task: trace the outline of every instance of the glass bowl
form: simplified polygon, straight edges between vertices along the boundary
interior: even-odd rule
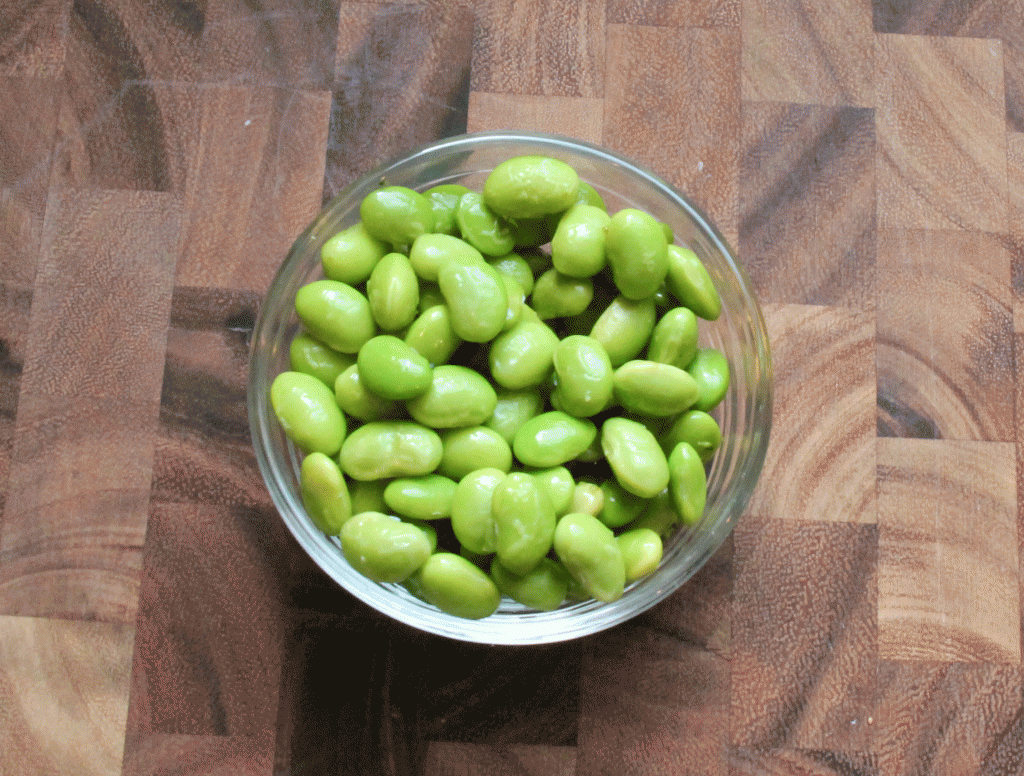
[[[271,497],[288,528],[317,565],[345,589],[378,611],[416,628],[455,639],[486,644],[536,644],[568,640],[604,630],[641,613],[673,593],[697,572],[729,535],[748,502],[762,469],[771,424],[772,374],[768,342],[762,314],[747,277],[715,226],[681,193],[649,171],[605,149],[568,137],[507,131],[470,134],[446,139],[420,148],[363,176],[337,195],[293,245],[270,286],[256,324],[251,344],[248,407],[254,451]],[[352,569],[344,559],[338,541],[318,531],[302,506],[299,483],[301,454],[285,436],[270,407],[269,388],[276,374],[289,369],[289,343],[300,327],[293,301],[299,287],[322,276],[319,249],[328,238],[359,220],[359,202],[386,179],[388,185],[401,185],[420,191],[443,183],[461,183],[481,192],[486,175],[505,158],[529,154],[550,156],[567,162],[604,197],[610,214],[626,206],[645,210],[672,228],[678,244],[690,247],[704,260],[722,298],[722,314],[716,322],[701,321],[701,344],[723,351],[731,368],[731,387],[715,413],[723,432],[723,443],[708,466],[708,503],[702,520],[667,540],[661,565],[652,575],[630,585],[617,602],[567,602],[553,612],[537,612],[505,598],[496,613],[479,621],[456,618],[417,598],[399,584],[377,584]]]

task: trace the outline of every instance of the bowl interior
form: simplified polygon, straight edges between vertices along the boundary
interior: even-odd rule
[[[342,191],[293,245],[268,290],[252,339],[248,403],[255,454],[272,499],[289,529],[315,562],[343,587],[383,613],[425,631],[467,641],[495,644],[518,644],[555,642],[596,632],[635,616],[675,591],[699,569],[729,535],[750,498],[765,458],[771,419],[771,362],[763,317],[746,276],[716,228],[686,197],[651,173],[606,150],[569,138],[508,132],[465,135],[425,146],[364,176]],[[508,157],[535,153],[563,159],[602,195],[611,213],[627,206],[645,210],[672,227],[677,244],[689,246],[703,259],[722,297],[722,315],[716,322],[701,321],[700,344],[721,350],[729,362],[732,380],[726,397],[714,413],[723,431],[723,444],[709,465],[707,506],[702,521],[669,539],[659,570],[628,587],[622,598],[608,605],[594,601],[565,605],[553,612],[535,612],[506,599],[496,614],[477,622],[450,616],[410,594],[402,585],[378,584],[355,572],[343,558],[338,541],[321,534],[306,515],[298,492],[301,455],[284,435],[269,405],[268,390],[275,375],[289,368],[288,346],[300,327],[294,311],[294,295],[302,285],[322,277],[318,251],[325,240],[358,220],[361,199],[384,182],[421,191],[443,183],[460,183],[481,191],[488,172]]]

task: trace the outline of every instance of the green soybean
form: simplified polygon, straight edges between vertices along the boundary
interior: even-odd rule
[[[605,247],[605,233],[611,219],[603,209],[584,203],[578,203],[569,209],[561,218],[551,242],[551,255],[554,268],[564,275],[574,277],[591,277],[601,271],[606,264]]]
[[[363,344],[377,333],[368,301],[365,296],[348,284],[331,280],[317,280],[302,287],[296,293],[295,306],[297,315],[309,331],[328,346],[344,353],[356,353]]]
[[[603,482],[600,486],[604,497],[601,510],[597,516],[607,527],[615,529],[628,524],[640,517],[649,503],[647,499],[635,495],[627,491],[614,479],[610,479]]]
[[[371,421],[391,417],[397,414],[399,408],[396,402],[382,397],[368,390],[362,378],[357,364],[353,364],[337,377],[334,386],[335,401],[346,414],[362,421]]]
[[[713,348],[699,349],[687,370],[697,384],[699,394],[694,406],[696,409],[708,412],[719,404],[727,392],[730,376],[728,361],[721,352]]]
[[[479,343],[490,341],[502,331],[505,322],[508,306],[506,287],[498,273],[489,265],[483,262],[466,264],[455,260],[446,262],[439,270],[438,282],[451,316],[452,328],[463,340]]]
[[[513,390],[540,385],[552,371],[554,351],[559,341],[557,335],[544,323],[522,320],[518,324],[494,339],[489,348],[488,361],[492,377],[502,387]]]
[[[466,264],[479,263],[483,261],[483,255],[475,248],[460,238],[444,234],[429,233],[422,235],[415,240],[410,247],[409,260],[415,275],[428,283],[437,283],[439,270],[442,265],[451,260]]]
[[[352,504],[352,514],[358,514],[364,512],[385,512],[387,508],[382,494],[390,480],[384,479],[363,481],[354,479],[348,482],[349,491]]]
[[[642,515],[628,525],[629,529],[647,528],[653,531],[665,542],[670,537],[680,524],[680,519],[668,487],[666,489],[646,502],[647,506]]]
[[[565,568],[552,559],[545,557],[530,571],[522,575],[515,574],[507,569],[497,557],[493,560],[490,567],[490,574],[500,592],[517,602],[539,611],[552,611],[558,608],[566,597],[569,580],[569,575]]]
[[[664,313],[655,327],[648,346],[647,355],[648,360],[671,365],[685,370],[698,352],[698,326],[697,317],[689,308],[678,307]]]
[[[704,511],[707,491],[706,475],[703,462],[694,448],[688,442],[679,442],[668,457],[669,474],[670,472],[669,489],[677,513],[684,524],[691,525],[698,522]]]
[[[553,268],[543,273],[536,281],[531,298],[531,306],[542,320],[574,316],[583,312],[590,304],[594,295],[593,282],[588,278],[575,278],[564,275]]]
[[[434,367],[430,386],[423,394],[406,402],[406,408],[414,419],[426,426],[437,429],[442,429],[481,425],[493,414],[497,401],[496,392],[487,380],[477,372],[467,367],[447,364]]]
[[[507,331],[516,325],[521,319],[525,299],[525,295],[520,285],[515,279],[505,276],[500,276],[501,281],[505,286],[508,305],[502,330]]]
[[[590,417],[602,411],[608,406],[613,394],[613,368],[604,347],[594,338],[581,335],[570,335],[559,342],[553,353],[553,365],[558,384],[556,391],[558,404],[563,412],[578,417]]]
[[[406,333],[404,341],[432,365],[446,364],[462,341],[452,327],[450,312],[446,305],[440,304],[423,311],[413,322]]]
[[[593,515],[598,516],[604,507],[604,495],[601,487],[594,483],[588,482],[580,482],[575,485],[572,496],[572,502],[568,511],[572,513]]]
[[[660,444],[667,455],[681,442],[687,442],[694,448],[703,462],[709,461],[720,446],[722,439],[721,430],[716,420],[706,412],[699,410],[690,410],[679,415],[673,422],[670,428],[659,437]]]
[[[451,615],[468,619],[480,619],[496,612],[501,602],[501,596],[495,584],[487,574],[470,561],[454,553],[441,552],[431,555],[415,575],[415,584],[425,600]]]
[[[316,378],[301,372],[287,371],[279,374],[271,384],[270,395],[271,405],[286,435],[298,446],[307,452],[318,452],[328,455],[335,455],[341,447],[346,435],[346,425],[345,418],[338,406],[330,389]]]
[[[359,480],[369,480],[429,474],[436,470],[442,455],[442,445],[439,435],[431,429],[410,421],[373,421],[365,424],[350,434],[341,447],[340,462],[342,470],[350,477]]]
[[[300,472],[300,492],[303,503],[308,514],[319,530],[328,535],[335,536],[339,534],[344,524],[352,515],[352,502],[346,481],[340,469],[333,459],[322,453],[314,452],[306,456],[302,462]]]
[[[600,209],[606,212],[607,208],[603,199],[597,190],[590,184],[585,181],[581,180],[576,202],[578,204],[586,204]]]
[[[385,186],[366,195],[360,205],[360,216],[367,231],[379,240],[396,245],[411,245],[420,235],[434,231],[435,221],[430,201],[427,197],[406,187],[398,186]]]
[[[663,553],[663,547],[661,539],[653,530],[646,528],[637,528],[625,532],[615,538],[624,559],[626,583],[640,579],[652,573],[659,566]]]
[[[289,358],[292,371],[302,372],[315,377],[328,386],[333,386],[339,374],[356,362],[352,354],[343,354],[329,347],[311,335],[303,332],[294,337],[289,348]]]
[[[546,493],[537,484],[531,475],[524,473],[512,473],[505,476],[495,488],[492,499],[492,512],[496,529],[496,554],[501,563],[510,571],[516,574],[525,574],[535,567],[551,548],[556,520],[554,509]]]
[[[517,430],[529,419],[540,413],[542,406],[542,398],[536,390],[528,389],[512,391],[497,391],[495,408],[491,416],[483,424],[497,433],[510,445]]]
[[[497,532],[492,510],[493,491],[506,475],[504,471],[492,468],[481,468],[467,474],[458,483],[452,500],[451,511],[451,526],[456,537],[462,546],[472,552],[479,554],[495,553]]]
[[[516,248],[534,247],[550,242],[551,232],[546,217],[530,219],[508,219],[509,228]]]
[[[682,305],[692,310],[697,316],[709,320],[717,320],[721,312],[721,300],[708,271],[698,256],[690,249],[672,245],[668,249],[668,269],[666,281],[669,290]]]
[[[553,546],[558,557],[572,576],[597,600],[605,602],[615,601],[622,596],[625,584],[625,566],[621,550],[612,531],[592,515],[571,513],[560,518],[554,533]]]
[[[471,192],[461,196],[456,212],[456,219],[462,238],[486,256],[503,256],[511,252],[515,246],[515,240],[507,222],[488,206],[481,194]]]
[[[455,218],[455,214],[459,200],[463,194],[467,193],[471,190],[460,184],[442,184],[426,190],[422,193],[428,200],[434,216],[434,232],[450,235],[456,235],[458,230]]]
[[[344,524],[340,536],[342,551],[346,559],[353,568],[365,576],[377,582],[386,583],[402,582],[422,566],[430,556],[430,543],[424,532],[415,526],[379,512],[369,512],[355,515]]]
[[[441,434],[443,449],[442,459],[437,469],[440,473],[457,481],[477,469],[486,468],[498,469],[507,472],[512,468],[512,453],[509,443],[497,432],[484,426],[473,426],[445,431]]]
[[[577,418],[560,411],[551,411],[539,415],[526,422],[515,435],[512,446],[515,457],[525,465],[540,468],[555,467],[574,459],[591,444],[598,432],[593,422],[585,419]]]
[[[575,487],[574,479],[570,471],[565,466],[556,466],[551,468],[536,470],[529,472],[541,489],[545,491],[554,509],[556,516],[560,516],[569,512],[571,508]]]
[[[355,286],[368,280],[378,261],[391,250],[387,243],[372,236],[360,222],[336,234],[327,240],[321,248],[321,260],[325,276],[329,279]]]
[[[429,474],[417,477],[403,477],[392,480],[386,487],[383,494],[385,503],[397,514],[407,518],[428,521],[450,517],[453,497],[457,486],[456,482],[449,478],[438,474]]]
[[[669,263],[666,237],[659,224],[651,215],[639,210],[627,208],[617,212],[611,219],[607,228],[605,247],[607,260],[612,270],[614,281],[623,296],[629,299],[640,300],[652,297],[666,278]]]
[[[606,352],[613,367],[617,367],[636,357],[643,351],[654,329],[656,314],[655,306],[652,299],[634,301],[618,295],[599,316],[589,335],[599,342]]]
[[[419,300],[419,282],[408,258],[401,253],[389,253],[379,261],[367,282],[367,297],[372,315],[377,325],[384,331],[396,331],[409,325],[416,316]]]
[[[488,176],[484,184],[483,197],[492,209],[506,218],[535,218],[567,209],[575,202],[579,191],[579,177],[571,166],[559,160],[541,156],[521,156],[502,161]]]
[[[627,362],[614,372],[614,394],[616,401],[628,411],[656,417],[673,416],[691,407],[698,398],[698,384],[686,371],[671,365],[652,361],[635,360]]]
[[[669,467],[665,455],[653,434],[643,424],[619,416],[605,420],[601,432],[601,442],[603,451],[619,484],[627,491],[643,498],[652,498],[669,484]]]
[[[445,304],[445,300],[438,286],[433,283],[424,282],[420,286],[420,293],[419,310],[421,314],[432,307]]]
[[[528,263],[516,253],[511,253],[501,257],[487,259],[487,261],[500,275],[511,278],[519,283],[525,295],[528,296],[532,293],[534,285],[534,275]]]
[[[393,400],[407,400],[422,394],[431,386],[432,372],[429,362],[413,348],[402,340],[392,335],[379,335],[368,340],[359,351],[357,364],[361,381],[369,391],[383,398]]]

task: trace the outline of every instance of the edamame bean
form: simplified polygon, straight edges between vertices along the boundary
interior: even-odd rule
[[[337,453],[345,439],[346,431],[345,418],[335,401],[331,390],[318,379],[300,372],[287,371],[279,374],[272,383],[270,391],[271,405],[286,435],[298,446],[307,452],[319,452],[329,456]]]
[[[424,282],[420,284],[420,293],[419,310],[421,314],[432,307],[445,304],[444,298],[437,284]]]
[[[723,399],[727,391],[729,383],[729,366],[727,360],[721,352],[713,348],[699,349],[687,370],[697,384],[699,394],[693,408],[707,412],[717,406]]]
[[[515,240],[507,222],[491,209],[481,194],[471,192],[461,196],[456,212],[456,219],[462,238],[486,256],[503,256],[511,252],[515,246]]]
[[[296,294],[295,305],[297,315],[309,331],[328,346],[344,353],[356,353],[363,344],[377,333],[367,298],[357,290],[342,282],[330,280],[318,280],[301,287]]]
[[[415,526],[423,532],[427,538],[430,546],[431,553],[436,552],[438,544],[438,538],[436,528],[430,523],[425,521],[402,518],[403,521]]]
[[[432,371],[429,362],[408,344],[393,335],[379,335],[366,342],[359,352],[357,362],[361,382],[369,391],[383,398],[399,401],[413,398],[426,392],[432,382]]]
[[[657,323],[649,342],[647,356],[648,360],[671,365],[685,370],[697,353],[699,332],[697,317],[689,308],[677,307],[665,313]]]
[[[575,316],[586,310],[593,298],[594,290],[592,281],[588,278],[574,278],[563,275],[553,268],[538,277],[531,298],[531,305],[542,320]]]
[[[669,482],[669,467],[665,455],[653,434],[643,425],[635,421],[620,417],[613,417],[605,421],[602,427],[601,440],[603,451],[619,484],[627,491],[643,498],[651,498],[666,488]]]
[[[616,541],[622,554],[625,566],[626,583],[640,579],[652,573],[659,566],[663,552],[663,547],[661,539],[653,530],[646,528],[638,528],[625,532],[617,537]]]
[[[371,421],[396,416],[399,406],[393,401],[382,397],[368,390],[361,377],[358,364],[354,364],[337,377],[334,386],[334,392],[336,403],[346,414],[362,421]]]
[[[656,313],[653,299],[634,301],[618,295],[608,306],[593,325],[590,336],[599,342],[606,352],[613,367],[617,367],[638,356],[646,345],[654,329]]]
[[[572,576],[596,599],[605,602],[611,602],[621,597],[625,584],[625,566],[621,550],[612,531],[592,515],[571,513],[560,518],[554,533],[553,546],[558,557]]]
[[[526,465],[539,468],[555,467],[574,459],[591,444],[597,433],[595,425],[589,420],[577,418],[560,411],[551,411],[537,416],[526,422],[517,432],[513,440],[513,451],[517,459]]]
[[[507,443],[511,444],[516,431],[529,419],[540,413],[542,406],[542,398],[536,390],[527,389],[514,391],[496,391],[496,405],[491,417],[486,420],[484,425],[498,433]]]
[[[537,484],[531,475],[522,472],[507,474],[495,488],[492,499],[492,512],[496,530],[496,553],[503,566],[514,574],[524,574],[532,570],[551,548],[556,521],[554,509],[546,493]]]
[[[499,276],[505,286],[508,303],[506,314],[502,329],[503,331],[507,331],[516,325],[521,320],[525,297],[521,287],[515,279],[505,276]]]
[[[406,402],[406,408],[414,419],[426,426],[437,429],[442,429],[481,425],[493,414],[497,401],[496,392],[486,379],[477,372],[466,367],[451,364],[434,367],[431,385],[423,394]]]
[[[601,511],[596,515],[604,524],[613,529],[626,525],[637,519],[644,511],[648,504],[648,500],[637,496],[627,491],[614,479],[610,479],[603,482],[600,487],[604,498]]]
[[[439,435],[431,429],[410,421],[377,421],[367,423],[354,431],[345,441],[341,448],[340,461],[342,470],[350,477],[357,480],[368,480],[429,474],[436,470],[442,455],[442,445]]]
[[[668,269],[666,281],[669,290],[682,305],[690,309],[699,317],[709,320],[717,320],[721,312],[721,300],[709,273],[698,256],[690,249],[672,245],[668,249]]]
[[[367,297],[373,319],[380,328],[386,331],[396,331],[409,325],[416,316],[419,300],[419,282],[408,258],[399,253],[389,253],[379,261],[367,282]]]
[[[405,342],[434,366],[447,363],[462,341],[452,327],[449,309],[445,304],[439,304],[424,311],[411,325],[405,336]]]
[[[605,409],[611,400],[613,393],[613,369],[609,358],[603,346],[594,338],[581,335],[570,335],[559,342],[553,353],[553,366],[558,382],[552,401],[557,401],[562,411],[577,417],[590,417]]]
[[[532,247],[542,245],[550,241],[551,231],[545,217],[530,219],[509,219],[508,224],[515,248]]]
[[[545,469],[537,470],[529,472],[541,489],[545,491],[554,509],[556,516],[560,516],[569,512],[571,507],[575,488],[574,478],[567,468],[563,466],[558,466]]]
[[[488,361],[492,377],[502,387],[513,390],[540,385],[552,371],[553,353],[559,341],[557,336],[546,324],[527,321],[523,321],[495,338],[489,347]]]
[[[605,250],[608,263],[611,267],[614,280],[622,295],[629,299],[640,300],[652,297],[666,278],[668,270],[668,253],[665,235],[657,221],[648,214],[636,209],[626,208],[612,216],[607,228]]]
[[[570,208],[561,218],[551,242],[552,261],[554,268],[564,275],[574,277],[591,277],[601,271],[606,264],[605,249],[605,233],[610,221],[608,214],[601,208],[582,203],[578,203]]]
[[[675,415],[689,408],[697,401],[699,387],[689,373],[677,367],[652,361],[635,360],[627,362],[614,372],[614,394],[616,401],[629,411],[656,417],[665,417]]]
[[[554,560],[545,557],[530,571],[523,575],[517,575],[506,569],[498,558],[493,559],[490,568],[490,574],[500,592],[521,604],[540,611],[552,611],[558,608],[566,596],[569,580],[569,573]]]
[[[581,482],[576,484],[573,492],[572,501],[569,512],[580,514],[589,514],[597,517],[604,507],[604,497],[602,489],[594,483],[588,482]]]
[[[325,276],[329,279],[355,286],[366,281],[370,276],[375,266],[391,249],[386,243],[369,234],[364,225],[360,222],[342,231],[328,239],[321,248],[321,260]]]
[[[348,484],[352,505],[352,514],[358,514],[364,512],[387,512],[387,507],[383,498],[383,493],[390,480],[382,479],[378,480],[351,480]]]
[[[492,512],[492,501],[495,488],[504,478],[507,472],[492,468],[481,468],[466,475],[459,481],[452,500],[451,511],[451,525],[454,533],[463,548],[478,554],[486,554],[495,552],[497,531]]]
[[[339,534],[344,524],[352,515],[352,502],[345,479],[340,469],[333,459],[322,453],[315,452],[306,456],[302,461],[300,473],[300,491],[304,507],[318,529],[328,535],[335,536]]]
[[[289,350],[290,364],[292,371],[302,372],[315,377],[328,386],[333,386],[339,374],[355,363],[355,357],[350,354],[343,354],[329,347],[308,333],[300,333],[292,340]]]
[[[455,214],[459,200],[462,195],[471,191],[466,187],[460,184],[442,184],[426,190],[422,193],[429,201],[434,217],[434,232],[450,235],[456,235],[458,229],[455,219]]]
[[[466,341],[480,343],[490,341],[501,332],[505,322],[508,308],[506,287],[498,273],[489,265],[483,262],[466,264],[453,260],[447,262],[439,269],[438,283],[450,312],[452,327],[458,336]]]
[[[706,475],[703,463],[695,449],[686,442],[679,442],[668,457],[669,477],[669,490],[677,513],[684,524],[691,525],[699,521],[705,507],[707,490]]]
[[[705,463],[711,459],[721,443],[722,439],[721,429],[715,419],[706,412],[699,410],[688,410],[675,419],[672,425],[659,439],[662,449],[668,454],[681,442],[687,442],[696,450],[701,460]]]
[[[519,219],[536,218],[546,214],[564,211],[574,203],[578,195],[580,182],[577,174],[571,166],[559,160],[541,156],[520,156],[502,162],[489,174],[484,184],[483,197],[494,211],[507,218]]]
[[[512,452],[508,442],[497,432],[484,426],[473,426],[446,431],[441,434],[443,449],[442,459],[438,469],[440,473],[457,481],[473,471],[483,468],[492,468],[507,472],[512,468]]]
[[[440,552],[431,555],[415,575],[416,586],[423,598],[443,611],[454,616],[470,619],[480,619],[494,613],[500,605],[501,597],[497,587],[488,575],[470,561],[454,553]]]
[[[511,253],[501,257],[488,259],[488,263],[501,275],[516,280],[522,288],[524,294],[528,296],[532,293],[534,285],[534,276],[528,263],[516,253]]]
[[[346,559],[355,570],[376,582],[387,583],[401,582],[422,566],[430,556],[430,545],[425,533],[415,526],[379,512],[368,512],[355,515],[344,524],[340,536],[342,551]]]
[[[457,485],[455,481],[439,474],[430,474],[417,477],[406,477],[394,479],[385,487],[383,498],[388,507],[402,517],[426,521],[446,518],[451,515],[452,502]]]
[[[369,193],[360,203],[360,216],[367,231],[379,240],[396,245],[411,245],[420,235],[434,231],[435,222],[430,200],[425,196],[406,187],[398,186],[386,186]]]
[[[409,260],[416,276],[429,283],[437,283],[439,270],[442,265],[451,260],[466,264],[480,263],[484,260],[482,254],[470,244],[459,238],[445,234],[428,233],[417,238],[410,247]]]

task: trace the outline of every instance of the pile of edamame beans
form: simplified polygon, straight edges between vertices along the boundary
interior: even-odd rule
[[[567,164],[549,157],[521,156],[505,160],[488,175],[482,193],[451,183],[420,192],[384,183],[361,202],[359,222],[328,239],[321,249],[324,277],[298,289],[294,306],[304,329],[290,343],[290,370],[277,375],[270,390],[271,405],[287,436],[304,452],[300,475],[302,500],[311,519],[323,533],[337,537],[351,567],[378,583],[399,583],[450,615],[477,619],[495,613],[503,595],[537,610],[554,610],[568,600],[616,601],[629,583],[653,572],[662,560],[663,542],[680,526],[698,522],[707,500],[705,466],[721,442],[721,429],[709,413],[727,392],[730,370],[721,352],[698,346],[698,318],[717,319],[721,301],[706,268],[692,250],[675,245],[670,227],[632,207],[609,215],[600,195]]]

